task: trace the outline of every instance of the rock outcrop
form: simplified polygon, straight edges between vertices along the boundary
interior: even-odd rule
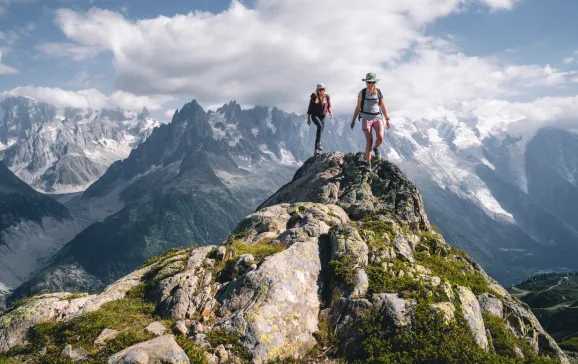
[[[449,246],[429,223],[417,189],[393,164],[376,160],[373,172],[362,171],[362,155],[328,153],[308,160],[291,181],[253,213],[245,218],[221,245],[182,250],[175,249],[155,259],[143,268],[109,287],[103,294],[76,298],[68,302],[65,294],[39,296],[5,313],[0,320],[0,355],[25,359],[38,345],[39,325],[51,322],[64,337],[74,340],[75,322],[88,312],[98,313],[99,305],[114,298],[135,317],[121,317],[128,327],[112,327],[119,331],[110,341],[99,340],[99,346],[85,347],[93,358],[107,356],[109,363],[201,360],[210,363],[261,363],[289,359],[305,362],[319,362],[343,359],[370,362],[497,362],[569,362],[566,357],[529,310],[512,297],[475,262],[464,253]],[[104,332],[98,326],[86,337],[85,342],[92,343]],[[107,350],[118,349],[121,341],[131,346],[109,356]],[[44,339],[62,350],[67,340],[53,341]],[[165,334],[161,328],[171,327],[175,336]]]

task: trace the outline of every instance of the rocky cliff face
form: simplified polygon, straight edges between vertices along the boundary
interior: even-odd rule
[[[221,245],[182,250],[175,249],[146,263],[142,268],[111,285],[102,294],[81,296],[62,293],[37,296],[24,301],[0,315],[0,359],[23,361],[68,359],[78,361],[121,363],[199,362],[218,363],[266,362],[289,359],[305,362],[336,362],[341,359],[366,362],[385,362],[568,363],[567,358],[529,310],[485,273],[481,267],[464,253],[448,245],[429,223],[417,188],[392,164],[384,161],[376,162],[374,172],[362,171],[362,154],[328,153],[308,160],[291,181],[269,199],[255,212],[245,218]],[[167,333],[169,325],[173,335]]]

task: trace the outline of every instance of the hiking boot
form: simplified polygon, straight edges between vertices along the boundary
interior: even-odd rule
[[[321,152],[318,148],[317,150],[316,148],[315,153],[316,156],[321,154]]]
[[[366,163],[363,168],[368,171],[370,172],[372,170],[371,165],[370,163]]]
[[[380,152],[378,148],[377,147],[373,147],[373,151],[375,156],[375,158],[380,159]]]
[[[323,149],[321,144],[320,142],[317,146],[317,149],[320,151],[324,150]]]

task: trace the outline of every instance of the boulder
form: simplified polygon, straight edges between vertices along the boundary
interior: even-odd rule
[[[71,360],[75,362],[81,362],[87,360],[90,354],[83,348],[79,348],[73,349],[71,345],[67,344],[64,348],[61,354],[62,357]]]
[[[106,328],[101,331],[101,332],[94,342],[94,345],[99,346],[105,345],[107,341],[114,339],[117,335],[118,335],[119,331]]]
[[[487,293],[478,296],[477,297],[481,310],[485,312],[489,313],[500,318],[503,318],[503,305],[501,301],[497,298]]]
[[[432,309],[433,309],[441,313],[442,315],[443,320],[445,324],[448,324],[454,319],[455,315],[455,306],[450,302],[438,302],[440,303],[435,303],[431,305]]]
[[[486,331],[482,315],[480,306],[476,297],[473,293],[470,288],[459,286],[457,290],[462,309],[462,312],[467,323],[477,343],[483,350],[488,351],[489,347]]]
[[[173,324],[171,329],[172,329],[173,334],[176,335],[187,336],[189,330],[188,329],[185,322],[186,321],[180,320]]]
[[[170,363],[189,364],[190,361],[187,355],[177,343],[172,335],[165,335],[129,347],[113,355],[108,358],[108,364],[159,364]]]
[[[412,308],[415,304],[415,302],[406,300],[393,293],[380,293],[372,296],[372,301],[374,309],[383,316],[384,321],[388,327],[401,327],[410,324],[411,320],[410,313]]]
[[[266,258],[257,270],[250,272],[229,284],[219,301],[220,305],[219,314],[223,318],[215,325],[240,336],[246,349],[253,353],[255,362],[260,363],[279,358],[302,358],[316,343],[313,334],[318,328],[319,299],[317,285],[321,269],[317,242],[305,241],[295,243],[286,250]]]
[[[157,321],[150,323],[145,329],[149,332],[155,335],[160,336],[164,334],[167,329],[166,328],[163,324]]]
[[[366,243],[361,237],[356,229],[350,226],[344,225],[346,226],[338,226],[330,230],[331,252],[331,260],[337,260],[346,256],[354,259],[355,263],[361,266],[368,265],[368,253],[369,251]]]

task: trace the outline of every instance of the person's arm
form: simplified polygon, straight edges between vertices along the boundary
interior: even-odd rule
[[[307,113],[307,124],[310,125],[311,123],[311,117],[313,105],[313,99],[314,98],[310,97],[310,100]]]
[[[329,94],[328,96],[327,94],[328,111],[330,115],[331,120],[333,116],[331,103],[330,98]]]
[[[390,120],[388,115],[387,112],[384,102],[383,98],[382,98],[380,103],[380,107],[385,118],[387,128],[389,129],[391,125],[390,124]]]
[[[359,96],[358,99],[357,105],[355,109],[350,127],[353,129],[355,125],[355,121],[360,111],[361,107],[361,96]]]

